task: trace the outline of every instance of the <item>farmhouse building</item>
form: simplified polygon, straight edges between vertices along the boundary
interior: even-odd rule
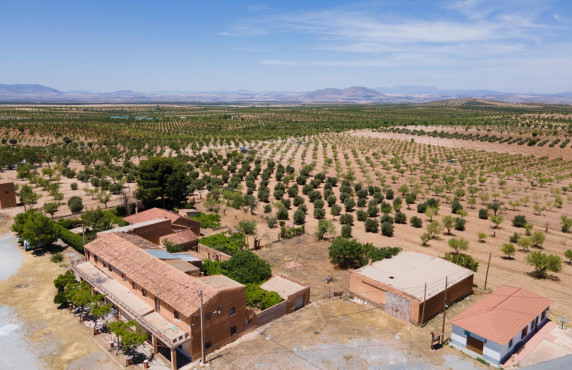
[[[186,250],[198,247],[200,232],[200,223],[181,216],[173,212],[158,208],[153,208],[124,218],[131,225],[111,230],[113,232],[121,232],[139,235],[158,246],[163,246],[166,241],[180,245]]]
[[[153,346],[155,353],[159,352],[172,362],[172,368],[177,370],[177,352],[194,361],[201,355],[200,305],[202,293],[204,305],[204,348],[207,353],[237,338],[248,322],[247,311],[245,303],[245,286],[222,275],[199,277],[192,276],[181,265],[186,258],[168,259],[163,260],[154,255],[157,250],[154,244],[139,236],[127,233],[100,233],[96,239],[85,246],[86,262],[72,265],[72,269],[77,276],[91,285],[96,292],[104,294],[107,301],[113,304],[117,319],[138,321],[141,329],[146,331]]]
[[[271,278],[260,286],[264,290],[277,292],[284,301],[285,305],[286,313],[290,313],[303,307],[310,302],[310,287],[301,284],[281,275],[273,275]]]
[[[14,183],[12,181],[4,180],[0,180],[0,209],[15,207],[17,206],[16,194],[15,189]]]
[[[436,315],[443,310],[445,286],[447,280],[446,303],[450,304],[472,294],[473,271],[467,269],[439,258],[408,251],[403,251],[389,259],[384,259],[365,266],[350,273],[350,291],[355,295],[378,306],[385,311],[403,320],[419,325]]]
[[[498,366],[502,364],[540,329],[548,320],[548,312],[552,301],[523,289],[505,285],[496,290],[451,320],[452,328],[451,344],[456,347],[473,356],[482,358],[492,364]]]

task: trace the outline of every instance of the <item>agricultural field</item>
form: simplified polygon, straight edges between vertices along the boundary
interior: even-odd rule
[[[301,232],[327,239],[340,235],[379,247],[391,246],[457,260],[476,270],[475,285],[483,290],[489,255],[491,259],[487,288],[492,289],[506,283],[525,288],[554,300],[552,316],[571,316],[572,299],[568,288],[572,283],[572,268],[564,254],[571,249],[572,213],[572,108],[565,106],[501,105],[480,101],[458,101],[446,103],[418,105],[314,106],[279,107],[225,106],[0,106],[0,178],[16,180],[25,206],[53,210],[54,217],[67,217],[82,211],[67,204],[73,195],[83,199],[83,209],[121,207],[123,213],[131,203],[154,203],[147,193],[136,191],[151,157],[174,157],[180,181],[164,193],[171,207],[182,207],[187,195],[203,199],[200,209],[221,215],[222,224],[237,227],[245,220],[256,224],[249,237],[252,247],[255,239],[264,247],[259,253],[273,259],[270,242]],[[561,257],[560,267],[534,273],[526,258],[539,253]],[[319,241],[320,253],[326,257],[325,242]]]

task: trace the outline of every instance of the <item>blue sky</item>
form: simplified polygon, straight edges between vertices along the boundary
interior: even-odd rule
[[[433,0],[344,2],[340,1],[156,1],[99,0],[45,1],[3,0],[0,9],[0,83],[39,83],[62,90],[110,91],[124,89],[140,91],[178,90],[209,91],[245,89],[260,91],[304,91],[327,87],[417,85],[427,85],[451,89],[490,89],[513,92],[555,92],[572,90],[572,1],[528,0]]]

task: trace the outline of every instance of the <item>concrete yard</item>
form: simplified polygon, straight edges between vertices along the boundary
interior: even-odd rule
[[[447,346],[435,351],[429,350],[430,336],[426,330],[404,322],[381,311],[368,304],[362,304],[340,299],[332,299],[313,303],[306,307],[258,329],[216,353],[210,355],[212,369],[224,369],[235,368],[239,369],[266,368],[281,369],[304,368],[337,369],[388,368],[439,368],[474,369],[484,366],[471,358]]]

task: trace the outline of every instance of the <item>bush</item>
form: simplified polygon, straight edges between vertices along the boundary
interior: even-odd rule
[[[477,272],[478,267],[479,263],[473,259],[470,255],[462,254],[456,254],[446,253],[443,259],[454,263],[458,265],[469,269],[475,272]]]
[[[466,220],[462,218],[458,217],[456,218],[455,219],[455,230],[462,231],[466,230],[465,229]]]
[[[521,228],[524,228],[527,223],[526,217],[523,215],[517,215],[513,218],[512,222],[513,226]]]
[[[380,221],[381,223],[388,222],[392,224],[394,223],[394,218],[388,215],[384,214],[385,215],[381,216]]]
[[[277,223],[277,219],[274,217],[268,217],[267,220],[267,224],[269,228],[273,228],[276,227]]]
[[[368,213],[362,210],[358,210],[357,213],[357,217],[358,221],[364,222],[365,221],[368,219]]]
[[[353,225],[353,223],[354,219],[352,214],[347,213],[340,216],[340,223],[343,225]]]
[[[350,267],[354,268],[358,268],[365,265],[371,257],[374,262],[385,258],[389,258],[401,251],[401,248],[392,248],[388,247],[379,249],[369,243],[365,244],[360,243],[354,240],[336,237],[329,248],[329,257],[331,262],[338,265],[342,268],[346,268]]]
[[[509,237],[509,241],[512,243],[517,243],[520,237],[520,235],[519,234],[515,232],[514,234]]]
[[[373,263],[374,262],[384,259],[390,258],[402,251],[402,248],[398,247],[387,247],[383,248],[374,248],[370,253],[370,257]]]
[[[246,250],[239,250],[227,261],[215,261],[205,260],[203,267],[206,275],[222,274],[242,284],[259,284],[270,278],[272,274],[270,264],[251,252]]]
[[[276,214],[276,218],[279,220],[288,220],[288,212],[286,208],[279,208]],[[296,212],[298,212],[297,210]]]
[[[78,190],[78,188],[79,188],[77,183],[74,182],[70,184],[71,191],[72,190]]]
[[[54,229],[57,236],[67,245],[74,249],[78,252],[82,254],[84,253],[83,240],[82,236],[71,232],[63,227],[59,225],[55,225]]]
[[[482,208],[480,209],[479,210],[478,217],[481,219],[488,219],[488,209]]]
[[[245,292],[246,300],[246,306],[253,308],[258,308],[264,310],[273,306],[283,301],[279,294],[273,291],[267,291],[262,289],[259,285],[255,284],[247,284]]]
[[[68,202],[68,206],[71,212],[75,214],[80,212],[84,209],[83,203],[81,198],[77,196],[74,196],[70,198]]]
[[[63,261],[63,254],[60,252],[53,254],[50,259],[52,261],[50,262],[59,263]]]
[[[256,230],[256,223],[255,221],[251,221],[243,220],[245,221],[240,221],[237,227],[237,230],[242,233],[246,235],[253,235]]]
[[[365,230],[366,232],[370,232],[377,233],[379,230],[379,224],[377,220],[375,219],[368,218],[365,222]]]
[[[305,219],[306,215],[302,210],[299,209],[295,211],[293,215],[294,223],[297,225],[302,225],[305,223]]]
[[[226,232],[224,232],[205,237],[200,238],[200,243],[209,247],[227,254],[232,255],[247,246],[244,234],[238,233],[233,233],[232,235],[228,236]]]
[[[544,253],[540,251],[533,251],[527,256],[526,260],[527,264],[532,265],[535,270],[535,274],[537,278],[545,278],[548,271],[557,272],[561,270],[561,258],[556,255],[549,255]]]
[[[383,222],[381,226],[381,229],[382,235],[389,237],[392,237],[394,232],[394,229],[393,224],[392,224],[388,222]]]
[[[411,225],[416,228],[422,228],[422,219],[416,216],[413,216],[410,220]]]
[[[266,204],[263,209],[264,211],[264,213],[271,213],[272,209],[271,205],[270,204]]]
[[[343,225],[341,229],[341,236],[344,238],[351,238],[352,234],[352,226],[350,225]]]
[[[221,227],[221,223],[220,222],[221,218],[219,214],[213,213],[207,214],[202,212],[199,216],[191,217],[191,219],[200,223],[200,228],[216,229]]]
[[[385,198],[389,200],[393,200],[394,196],[394,191],[391,189],[387,189],[386,193]]]
[[[419,203],[417,206],[417,212],[421,214],[424,214],[427,208],[427,203],[423,202],[424,203]]]
[[[407,220],[407,218],[405,214],[401,212],[397,212],[395,215],[395,223],[402,224],[406,224]]]
[[[164,240],[162,244],[169,253],[176,253],[181,252],[183,251],[183,247],[179,244],[177,244],[173,242],[168,240]]]

